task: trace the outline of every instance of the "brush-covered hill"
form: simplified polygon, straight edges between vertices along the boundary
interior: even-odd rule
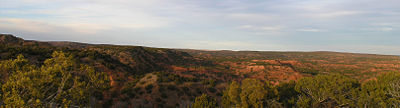
[[[185,52],[178,51],[171,49],[166,49],[152,48],[137,46],[98,45],[70,42],[43,42],[27,40],[10,35],[0,35],[0,60],[8,60],[17,58],[20,53],[32,64],[38,66],[43,65],[45,60],[52,57],[53,52],[58,51],[62,51],[74,57],[74,60],[81,64],[86,64],[94,67],[98,71],[104,72],[108,74],[111,88],[102,94],[103,98],[98,102],[101,102],[102,106],[113,106],[115,105],[130,106],[130,103],[140,103],[134,105],[147,106],[157,106],[157,103],[166,106],[176,106],[180,102],[177,100],[189,100],[199,94],[190,94],[190,96],[175,96],[163,97],[161,101],[161,95],[174,93],[182,95],[186,95],[186,94],[174,92],[176,90],[182,90],[183,85],[174,84],[170,84],[170,82],[177,81],[184,83],[191,81],[195,83],[202,80],[198,79],[183,77],[173,74],[175,68],[179,67],[200,66],[213,66],[212,62],[205,61],[201,59],[197,59]],[[7,78],[6,74],[2,74],[2,78]],[[164,82],[161,82],[161,77],[165,77]],[[192,91],[193,93],[201,92],[203,91]],[[159,88],[163,93],[158,92]],[[167,90],[167,88],[172,89],[174,90]],[[130,100],[136,102],[129,102]],[[186,68],[182,69],[186,71]]]
[[[373,79],[380,74],[384,73],[400,71],[400,57],[398,56],[328,52],[270,52],[248,51],[211,51],[180,49],[174,49],[154,48],[139,46],[128,46],[114,45],[92,44],[72,42],[46,42],[30,40],[26,40],[7,34],[0,34],[0,61],[17,59],[19,54],[23,55],[31,65],[40,66],[47,65],[46,60],[51,59],[54,52],[61,51],[67,55],[70,55],[77,64],[83,64],[93,67],[95,71],[107,73],[108,84],[109,88],[101,92],[97,92],[94,101],[98,107],[185,107],[189,106],[194,102],[196,97],[206,94],[214,98],[219,101],[223,99],[224,91],[232,81],[241,81],[247,78],[252,78],[264,81],[276,85],[294,80],[296,81],[305,77],[311,77],[317,75],[341,74],[358,80],[362,82]],[[10,73],[0,73],[2,83],[7,83]]]
[[[312,52],[284,52],[262,51],[215,51],[193,50],[184,49],[179,51],[182,51],[186,52],[196,57],[202,58],[206,60],[215,61],[215,62],[240,72],[243,73],[242,69],[247,69],[253,72],[261,71],[266,72],[269,76],[268,80],[277,79],[278,82],[286,79],[278,78],[286,76],[281,74],[299,73],[302,76],[307,76],[321,74],[332,74],[336,73],[351,76],[363,81],[377,76],[382,73],[392,72],[396,72],[400,71],[400,57],[391,55],[362,54],[352,53],[330,52],[326,51]]]

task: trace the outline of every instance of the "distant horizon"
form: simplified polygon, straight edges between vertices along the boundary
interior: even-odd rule
[[[400,0],[364,0],[360,1],[338,0],[303,0],[299,1],[293,0],[252,0],[248,1],[234,0],[167,0],[150,0],[142,1],[134,0],[130,1],[124,0],[55,0],[0,0],[0,33],[10,33],[28,39],[62,41],[75,41],[89,43],[101,43],[127,45],[136,45],[167,48],[183,48],[220,50],[224,49],[231,50],[282,51],[327,51],[393,55],[400,55],[400,4]]]
[[[265,52],[326,52],[343,53],[360,54],[366,54],[379,55],[396,56],[400,56],[400,55],[392,54],[380,54],[372,53],[354,52],[337,51],[323,50],[303,51],[289,50],[240,50],[222,49],[205,49],[187,48],[180,48],[166,47],[162,47],[148,46],[142,45],[126,44],[122,44],[104,43],[93,43],[76,41],[60,40],[46,40],[28,39],[24,38],[20,36],[15,35],[6,33],[0,33],[1,34],[12,35],[16,37],[21,38],[25,40],[43,42],[69,42],[85,44],[98,45],[110,45],[127,46],[137,46],[155,48],[162,48],[169,49],[186,50],[192,50],[209,51],[234,51],[239,52],[244,51],[242,52],[248,51]]]

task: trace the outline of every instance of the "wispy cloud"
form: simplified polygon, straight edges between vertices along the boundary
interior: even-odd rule
[[[265,36],[281,36],[286,33],[284,33],[284,32],[286,28],[286,27],[282,25],[266,26],[247,25],[242,25],[237,27],[235,27],[241,30],[249,31],[252,32],[250,33],[254,35]]]
[[[306,17],[317,18],[332,18],[343,17],[348,16],[362,14],[366,12],[354,11],[334,11],[332,12],[324,12],[309,14],[305,14],[309,16]]]
[[[42,21],[31,20],[27,19],[5,18],[6,19],[0,18],[0,19],[0,28],[11,29],[19,29],[19,30],[31,32],[35,33],[49,33],[49,34],[55,31],[70,31],[78,33],[89,34],[97,33],[99,31],[109,29],[111,28],[100,24],[88,23],[74,23],[58,24],[54,24]]]
[[[32,32],[37,32],[42,33],[51,32],[55,27],[46,23],[40,22],[29,20],[22,19],[6,18],[0,18],[0,28],[18,29],[20,29]]]
[[[307,32],[321,32],[323,30],[311,28],[306,28],[304,29],[299,29],[296,31]]]
[[[273,20],[277,18],[277,16],[270,14],[265,14],[249,13],[233,13],[225,15],[232,20],[242,21],[247,22],[257,22],[268,21]]]
[[[370,31],[374,32],[373,31],[383,32],[387,32],[395,30],[394,28],[390,27],[377,27],[373,28],[366,28],[361,30],[372,32]]]
[[[262,26],[248,25],[241,25],[243,26],[239,26],[236,28],[243,29],[255,30],[268,31],[280,31],[284,29],[285,27],[281,25],[273,26]]]
[[[23,0],[16,4],[11,4],[17,7],[22,7],[18,10],[13,10],[5,9],[1,11],[13,15],[18,15],[18,18],[13,18],[22,20],[27,19],[35,21],[41,21],[56,24],[61,26],[72,27],[72,29],[93,29],[97,30],[111,28],[125,28],[138,29],[155,28],[167,26],[169,22],[168,18],[160,16],[154,15],[150,12],[147,12],[151,10],[146,10],[144,6],[150,7],[158,4],[153,0],[147,2],[131,1],[122,1],[118,0],[113,2],[101,0],[97,1],[81,1],[77,0],[67,1],[61,0],[57,1],[49,0],[40,0],[36,2],[29,0]],[[40,7],[29,9],[24,9],[23,6],[32,6],[31,5],[38,6],[45,5],[45,7]],[[39,19],[35,18],[35,19],[30,18],[32,14],[41,18]]]

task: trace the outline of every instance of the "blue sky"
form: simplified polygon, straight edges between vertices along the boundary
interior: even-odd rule
[[[400,55],[400,0],[245,0],[126,0],[0,0],[0,33],[10,33],[28,39],[48,41],[74,41],[92,43],[102,43],[128,45],[137,45],[154,47],[175,48],[209,49],[214,50],[248,50],[271,51],[330,51]]]

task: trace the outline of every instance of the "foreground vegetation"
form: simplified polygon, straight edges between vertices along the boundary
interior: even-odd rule
[[[236,107],[245,108],[262,108],[266,107],[271,108],[277,108],[284,107],[288,108],[292,107],[307,108],[323,108],[350,107],[354,108],[358,107],[363,108],[396,108],[400,107],[400,74],[396,73],[390,73],[379,76],[377,80],[373,80],[363,83],[361,83],[356,80],[340,75],[320,75],[313,77],[306,77],[296,82],[292,81],[288,83],[283,83],[274,87],[270,83],[261,81],[256,79],[246,79],[240,82],[233,82],[227,87],[221,100],[219,101],[211,97],[206,94],[196,97],[195,101],[192,105],[193,108],[213,108],[217,107],[228,108]]]
[[[0,71],[2,76],[1,91],[2,104],[6,107],[71,107],[69,106],[80,107],[93,106],[97,98],[102,98],[100,93],[109,88],[109,80],[106,74],[101,72],[97,72],[90,66],[82,64],[76,64],[71,56],[62,52],[54,52],[51,58],[46,60],[42,66],[38,66],[30,65],[27,60],[21,54],[15,59],[3,61],[0,62]]]

